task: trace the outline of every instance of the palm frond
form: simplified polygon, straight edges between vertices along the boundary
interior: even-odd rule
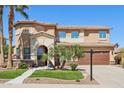
[[[26,9],[30,8],[26,5],[16,5],[15,8],[16,6],[15,10],[18,12],[27,19],[28,19],[28,15],[25,11],[25,9]]]

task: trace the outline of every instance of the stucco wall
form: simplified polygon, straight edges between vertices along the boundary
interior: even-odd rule
[[[110,32],[106,31],[106,38],[104,39],[100,39],[99,36],[99,31],[85,31],[84,36],[84,41],[87,42],[108,42],[106,43],[110,42],[109,39],[109,33]]]
[[[66,38],[62,39],[63,38],[59,38],[60,42],[76,43],[83,43],[87,42],[85,43],[95,42],[106,43],[104,42],[108,43],[110,42],[109,39],[109,31],[106,31],[106,38],[104,39],[100,39],[99,36],[99,31],[97,30],[98,31],[93,30],[89,30],[87,31],[83,29],[81,30],[77,29],[79,30],[74,29],[76,30],[71,30],[65,29],[67,30],[57,30],[57,34],[58,36],[58,32],[61,31],[65,31],[66,33]],[[20,26],[16,28],[16,37],[15,48],[14,53],[16,53],[16,49],[19,45],[20,43],[19,38],[21,33],[24,29],[28,29],[29,31],[29,33],[34,34],[38,33],[39,32],[44,32],[50,35],[55,36],[55,28],[54,26],[50,26],[34,25],[20,25]],[[39,36],[31,37],[30,45],[31,43],[31,59],[36,60],[37,60],[37,48],[42,45],[46,46],[48,49],[49,52],[49,48],[52,47],[53,47],[54,43],[54,37],[52,38],[48,36],[38,35]],[[98,51],[102,50],[103,51],[109,51],[109,53],[110,61],[114,61],[114,58],[112,54],[112,49],[108,47],[107,48],[101,47],[94,47],[93,49]],[[73,31],[78,31],[79,35],[79,37],[74,39],[72,38],[71,37],[71,32]],[[84,49],[87,50],[91,48],[87,47]]]
[[[62,42],[76,43],[80,43],[85,42],[84,39],[84,31],[82,30],[83,31],[78,31],[79,36],[77,37],[79,38],[71,38],[71,35],[72,31],[65,31],[66,33],[66,38],[59,38],[59,41]],[[58,33],[60,32],[62,31],[58,31]]]
[[[109,39],[109,32],[108,31],[104,31],[106,32],[106,38],[102,39],[99,38],[99,31],[87,31],[83,30],[77,31],[79,33],[79,37],[77,38],[71,38],[71,33],[74,31],[72,30],[73,31],[67,30],[64,31],[63,29],[64,32],[66,32],[66,38],[59,38],[59,41],[62,42],[76,43],[83,43],[87,42],[85,43],[95,42],[93,43],[97,42],[95,43],[99,42],[103,43],[101,42],[105,43],[109,43],[110,42]],[[58,33],[61,32],[61,31],[58,31]]]

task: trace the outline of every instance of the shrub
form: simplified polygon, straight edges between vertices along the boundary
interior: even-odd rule
[[[122,68],[124,68],[124,62],[122,62]]]
[[[19,69],[27,69],[28,67],[29,66],[25,63],[23,62],[25,61],[21,61],[19,64]]]
[[[2,68],[6,68],[7,66],[7,64],[3,64],[2,67]]]
[[[114,58],[115,62],[115,64],[120,64],[121,62],[121,56],[120,55],[116,55]]]
[[[80,82],[79,78],[78,80],[77,78],[76,82]]]
[[[41,61],[44,62],[48,61],[47,60],[47,58],[48,58],[46,53],[43,53],[41,57]]]
[[[71,63],[70,66],[72,71],[75,71],[78,65],[77,63]]]

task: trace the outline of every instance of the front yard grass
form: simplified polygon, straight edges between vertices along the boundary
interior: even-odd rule
[[[38,70],[34,72],[30,77],[43,77],[54,78],[68,80],[76,80],[83,79],[83,76],[81,72],[80,71],[76,71],[64,70]]]
[[[19,76],[27,70],[25,69],[18,69],[16,70],[12,70],[4,71],[0,71],[0,79],[12,79],[17,77],[18,76]]]

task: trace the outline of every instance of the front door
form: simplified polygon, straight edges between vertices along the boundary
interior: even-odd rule
[[[43,53],[47,53],[47,47],[43,46],[41,46],[37,48],[37,56],[38,66],[43,66],[47,65],[47,60],[46,62],[42,62],[41,59]]]

